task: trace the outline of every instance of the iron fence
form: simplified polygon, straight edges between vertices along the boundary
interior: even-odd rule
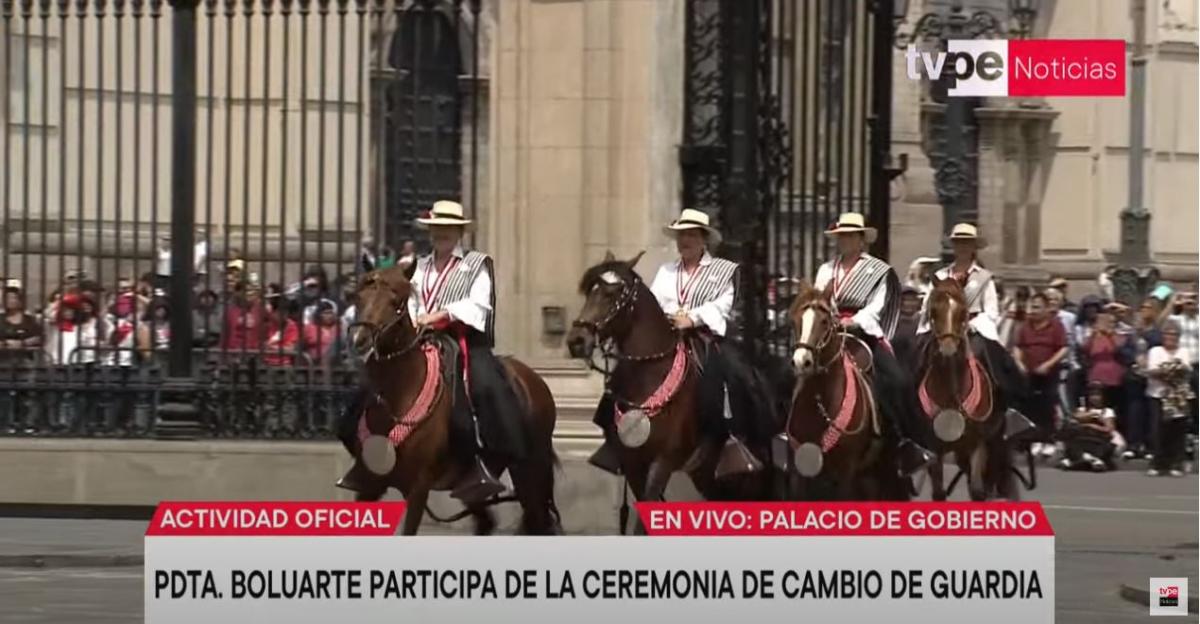
[[[475,0],[0,0],[0,202],[3,212],[0,263],[7,301],[0,338],[0,435],[152,435],[181,429],[190,436],[326,437],[357,376],[344,330],[354,317],[355,279],[366,268],[400,261],[426,244],[412,221],[437,198],[457,199],[479,215],[480,155],[486,148],[486,71],[480,55],[493,6]],[[172,419],[166,403],[190,405],[189,416]]]

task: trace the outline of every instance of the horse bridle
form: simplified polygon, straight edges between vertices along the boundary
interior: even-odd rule
[[[617,300],[610,308],[607,314],[599,321],[589,321],[577,318],[572,325],[588,330],[596,339],[600,346],[601,355],[605,358],[631,362],[637,362],[658,360],[674,354],[676,349],[675,345],[661,352],[644,355],[624,355],[611,346],[610,337],[606,337],[604,333],[611,323],[624,313],[633,309],[637,299],[638,285],[641,281],[635,276],[633,284],[621,279],[622,289]],[[592,368],[608,375],[610,371],[597,367],[589,361]]]
[[[815,360],[819,358],[822,351],[834,340],[835,336],[841,335],[835,323],[831,323],[829,327],[815,346],[800,342],[797,336],[796,350],[804,349],[812,352]],[[836,316],[831,307],[821,302],[813,302],[802,305],[797,311],[802,312],[811,308],[816,308],[828,314],[832,320]],[[820,373],[826,371],[841,356],[844,346],[839,348],[828,361],[818,364],[815,372]]]
[[[387,361],[408,353],[423,343],[428,330],[424,327],[418,328],[411,342],[400,349],[386,353],[381,353],[378,348],[380,343],[388,334],[402,323],[409,320],[408,306],[402,303],[396,307],[394,317],[382,326],[366,321],[355,321],[347,327],[346,333],[352,340],[356,329],[361,329],[369,331],[370,346],[361,358],[363,362],[376,361]]]

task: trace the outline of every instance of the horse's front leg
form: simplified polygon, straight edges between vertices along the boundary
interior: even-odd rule
[[[937,501],[946,501],[947,495],[944,479],[944,469],[943,458],[939,452],[933,462],[928,466],[927,471],[930,479],[931,495],[932,500]]]
[[[401,535],[409,536],[416,535],[425,513],[430,489],[429,485],[424,480],[420,480],[415,485],[405,492],[406,510],[401,531]]]
[[[673,469],[664,458],[660,457],[651,462],[641,495],[637,496],[639,501],[656,501],[660,500],[670,479]],[[638,516],[635,531],[635,535],[646,535],[645,527]]]
[[[970,498],[974,501],[982,501],[987,499],[988,490],[984,481],[988,460],[987,444],[981,440],[972,450],[969,461],[968,485]]]

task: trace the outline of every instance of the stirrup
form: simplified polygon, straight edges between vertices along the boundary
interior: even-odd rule
[[[730,434],[723,447],[715,469],[715,477],[719,480],[733,475],[754,473],[763,470],[763,465],[738,438]]]
[[[1004,439],[1007,441],[1016,439],[1027,432],[1036,429],[1036,425],[1023,414],[1016,409],[1010,408],[1005,412],[1005,422]]]
[[[907,477],[924,469],[935,460],[935,456],[929,451],[910,439],[903,439],[898,447],[898,467],[900,476]]]
[[[359,462],[356,462],[343,476],[336,481],[335,486],[339,488],[359,493],[365,492],[368,488],[366,481],[363,474],[364,470]]]
[[[506,490],[505,486],[492,475],[481,458],[477,454],[474,459],[474,463],[451,493],[452,497],[458,499],[466,504],[481,503],[494,496],[498,495]]]
[[[619,453],[615,446],[609,440],[605,439],[601,446],[589,457],[588,463],[597,468],[614,475],[621,475],[621,466]]]

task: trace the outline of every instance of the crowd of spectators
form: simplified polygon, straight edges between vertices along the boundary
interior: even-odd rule
[[[1101,295],[1087,295],[1077,302],[1070,300],[1067,280],[1056,277],[1040,288],[1021,286],[1006,293],[1002,284],[997,284],[1002,303],[998,323],[999,336],[1025,374],[1027,385],[1020,406],[1038,428],[1030,450],[1038,457],[1056,461],[1063,469],[1111,470],[1121,462],[1143,460],[1150,475],[1183,475],[1195,453],[1197,410],[1197,372],[1200,368],[1200,323],[1198,319],[1197,284],[1182,292],[1161,283],[1134,307]],[[939,260],[921,257],[911,266],[902,296],[898,338],[914,335],[920,320],[921,300]],[[1106,292],[1108,285],[1101,279],[1099,291]]]
[[[198,358],[253,358],[268,366],[318,365],[327,367],[345,362],[349,354],[347,332],[355,318],[356,276],[359,271],[412,263],[415,257],[411,241],[401,246],[401,253],[363,241],[358,268],[331,278],[326,267],[315,263],[304,268],[301,279],[295,283],[263,282],[237,251],[223,266],[223,276],[212,281],[200,270],[193,274],[192,345]],[[164,359],[170,343],[169,245],[161,244],[154,270],[137,277],[120,277],[108,288],[79,270],[69,271],[43,302],[27,302],[27,291],[20,279],[4,279],[4,313],[0,323],[0,363],[22,362],[61,365],[130,366]],[[201,241],[195,250],[198,266],[204,266],[208,246]]]

